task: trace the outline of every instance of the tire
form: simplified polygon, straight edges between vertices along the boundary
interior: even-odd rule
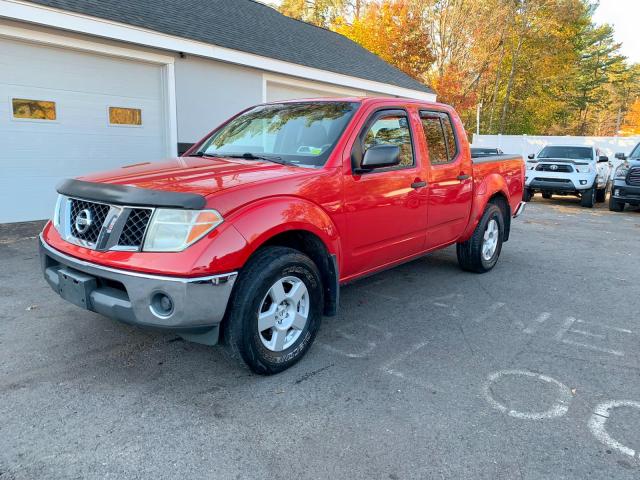
[[[625,207],[625,203],[617,200],[612,196],[610,196],[609,201],[609,210],[612,211],[617,212],[621,212],[623,211]]]
[[[523,191],[523,201],[525,202],[529,202],[533,198],[534,194],[530,189],[525,187],[525,188]]]
[[[596,190],[595,185],[591,188],[583,191],[581,195],[581,206],[588,208],[593,208],[595,204],[596,200]]]
[[[504,235],[504,216],[503,212],[499,206],[493,203],[489,203],[470,239],[456,245],[456,251],[459,264],[463,270],[478,273],[484,273],[489,271],[496,265],[501,251]],[[483,252],[485,244],[489,239],[484,237],[489,233],[490,225],[494,225],[498,229],[495,233],[495,245],[490,256],[486,256]],[[484,252],[489,254],[490,250]]]
[[[547,193],[543,192],[542,195],[543,198],[546,199],[550,199],[552,198],[552,194],[551,193]]]
[[[596,202],[599,203],[604,203],[606,199],[606,197],[607,189],[605,188],[603,189],[598,189],[596,192]]]
[[[314,340],[321,323],[323,300],[323,288],[320,274],[317,267],[309,257],[294,249],[282,247],[266,247],[255,254],[243,269],[237,281],[222,327],[222,339],[231,356],[242,361],[255,373],[269,375],[281,372],[298,362],[308,351]],[[273,325],[260,331],[259,315],[261,311],[264,317],[262,326]],[[295,297],[296,290],[302,297]],[[306,321],[301,320],[306,313]],[[283,300],[276,304],[276,299]]]

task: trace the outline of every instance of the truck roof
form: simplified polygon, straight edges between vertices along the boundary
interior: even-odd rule
[[[408,104],[424,106],[433,106],[444,107],[448,109],[453,108],[448,105],[442,103],[416,99],[400,97],[372,96],[368,97],[348,96],[343,97],[316,97],[266,102],[263,104],[278,104],[289,103],[312,102],[344,102],[359,103],[363,105],[378,104],[384,105],[387,104],[393,105],[402,104]]]

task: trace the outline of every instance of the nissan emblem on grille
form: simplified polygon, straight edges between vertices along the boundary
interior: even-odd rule
[[[82,209],[77,215],[75,219],[75,227],[78,232],[82,234],[87,232],[93,223],[91,211],[88,209]]]

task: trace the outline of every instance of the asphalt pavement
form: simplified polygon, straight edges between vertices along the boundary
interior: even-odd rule
[[[542,200],[538,194],[523,216],[513,222],[513,232],[494,271],[480,276],[460,271],[452,247],[343,288],[339,316],[324,319],[318,339],[306,357],[292,369],[273,377],[257,377],[229,359],[221,348],[191,344],[174,335],[136,329],[83,310],[61,300],[41,278],[37,252],[37,225],[0,226],[0,479],[281,479],[302,478],[363,479],[465,478],[500,479],[639,479],[640,470],[640,209],[611,214],[604,205],[584,210],[575,199]]]

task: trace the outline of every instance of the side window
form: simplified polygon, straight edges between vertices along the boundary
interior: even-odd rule
[[[457,154],[457,144],[455,135],[451,121],[450,117],[447,115],[442,115],[441,119],[444,129],[447,143],[447,147],[448,157],[449,161],[453,161]]]
[[[444,164],[453,161],[457,154],[457,146],[456,139],[452,124],[448,115],[436,112],[421,112],[421,117],[423,129],[426,138],[430,161],[432,165]]]
[[[407,115],[395,111],[394,112],[378,117],[368,129],[363,138],[363,152],[374,146],[384,144],[391,144],[400,146],[400,167],[408,167],[414,165],[414,160]]]

